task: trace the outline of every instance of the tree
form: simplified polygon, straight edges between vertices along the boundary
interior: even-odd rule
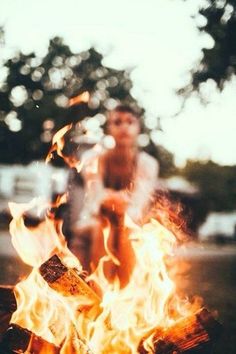
[[[129,72],[116,70],[103,66],[102,61],[103,57],[93,48],[75,55],[60,37],[56,37],[50,41],[47,55],[43,58],[39,58],[33,53],[25,55],[20,52],[4,63],[3,68],[6,72],[6,77],[0,87],[0,99],[1,105],[0,118],[0,163],[27,163],[31,161],[44,158],[51,144],[52,134],[63,126],[71,122],[74,123],[88,116],[92,117],[98,113],[103,113],[107,108],[111,108],[115,100],[121,100],[134,106],[142,112],[135,99],[131,96],[130,91],[132,85]],[[68,103],[70,98],[78,95],[87,90],[90,94],[90,99],[88,103],[83,103],[69,107]]]
[[[186,166],[182,172],[183,176],[189,180],[194,183],[199,187],[202,197],[202,205],[206,210],[215,211],[230,211],[235,210],[236,200],[236,181],[235,177],[236,173],[236,166],[220,166],[215,163],[211,161],[204,162],[192,161],[188,161]]]
[[[204,55],[200,67],[193,74],[193,78],[192,83],[194,88],[198,89],[200,83],[210,79],[214,79],[221,90],[222,87],[225,80],[229,79],[231,75],[235,73],[236,65],[236,0],[208,0],[209,5],[199,12],[207,19],[207,23],[201,30],[205,31],[211,35],[215,42],[215,43],[212,49],[204,49],[203,52]]]

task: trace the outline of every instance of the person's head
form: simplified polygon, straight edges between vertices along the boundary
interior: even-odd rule
[[[137,138],[140,132],[141,127],[139,114],[129,106],[123,105],[119,105],[109,113],[107,123],[107,133],[111,135],[115,140],[116,146],[125,147],[131,147],[136,145]]]

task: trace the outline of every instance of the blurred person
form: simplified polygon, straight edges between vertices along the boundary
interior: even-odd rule
[[[84,196],[83,207],[80,213],[79,218],[74,227],[74,238],[71,245],[72,250],[79,258],[85,270],[90,271],[96,267],[99,261],[106,253],[103,230],[107,228],[109,235],[107,246],[110,253],[115,257],[118,262],[110,260],[104,263],[104,272],[107,278],[112,281],[117,275],[122,286],[127,284],[135,262],[134,254],[129,236],[129,230],[124,223],[124,217],[126,213],[135,223],[140,223],[147,212],[152,199],[156,184],[159,170],[158,162],[148,154],[138,148],[137,139],[141,129],[141,123],[139,115],[129,106],[119,105],[113,111],[109,112],[105,132],[114,138],[115,146],[102,152],[97,156],[88,159],[83,169],[82,174],[84,182]]]

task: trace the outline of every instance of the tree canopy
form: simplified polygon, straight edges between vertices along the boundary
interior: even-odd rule
[[[192,84],[195,89],[198,88],[199,84],[209,79],[215,80],[220,89],[222,88],[224,81],[230,78],[232,74],[235,74],[236,68],[236,40],[235,42],[236,34],[236,0],[208,0],[208,6],[204,7],[200,12],[207,20],[206,26],[201,27],[201,31],[206,31],[213,38],[215,43],[212,49],[203,49],[203,58],[200,66],[193,74]]]
[[[0,87],[1,114],[0,127],[0,162],[11,163],[17,162],[26,163],[36,159],[40,159],[44,157],[51,143],[52,134],[66,124],[80,121],[84,118],[94,116],[98,113],[102,114],[108,109],[113,108],[115,100],[126,102],[142,111],[130,93],[132,85],[129,72],[115,70],[102,65],[102,56],[93,48],[78,54],[74,54],[61,38],[56,37],[50,41],[48,51],[44,58],[37,58],[34,53],[26,55],[19,52],[12,58],[5,62],[3,67],[5,70],[6,76]],[[68,107],[69,99],[86,91],[90,93],[89,103],[84,102]]]

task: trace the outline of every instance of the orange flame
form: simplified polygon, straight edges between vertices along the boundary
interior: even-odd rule
[[[89,99],[90,96],[88,91],[86,91],[81,94],[74,97],[69,100],[69,105],[70,107],[81,103],[84,102],[82,103],[86,103],[90,100]]]
[[[62,153],[65,143],[64,135],[72,128],[72,124],[70,124],[65,126],[55,133],[52,140],[52,145],[47,156],[45,160],[46,164],[47,162],[48,164],[53,157],[53,152],[56,151],[58,155],[59,156],[63,158],[67,165],[71,168],[76,168],[77,172],[80,172],[82,168],[82,163],[75,158],[70,156],[66,156]]]
[[[99,307],[95,317],[92,321],[81,308],[85,308],[92,302],[84,294],[73,296],[60,293],[50,287],[40,274],[38,267],[54,254],[58,254],[65,266],[81,273],[82,271],[80,262],[69,250],[61,230],[62,222],[56,222],[53,217],[53,213],[46,215],[43,221],[37,227],[31,228],[26,226],[24,222],[24,214],[32,208],[43,209],[57,206],[66,201],[66,194],[57,199],[53,206],[38,199],[34,199],[31,203],[18,205],[14,203],[8,203],[13,217],[10,226],[10,231],[13,245],[23,261],[33,267],[33,271],[25,280],[18,283],[16,287],[17,309],[12,317],[12,322],[30,330],[39,336],[61,348],[60,354],[82,353],[105,354],[137,354],[137,349],[141,339],[158,327],[167,328],[179,319],[192,313],[200,304],[195,303],[193,308],[188,301],[181,301],[176,294],[176,285],[170,276],[170,272],[167,266],[167,259],[171,257],[178,241],[173,233],[159,222],[153,218],[141,227],[137,225],[126,214],[124,220],[125,226],[131,230],[129,237],[136,261],[128,283],[125,287],[121,287],[117,278],[111,283],[107,278],[104,271],[106,261],[113,262],[116,267],[122,267],[121,263],[108,247],[108,241],[110,230],[108,226],[103,229],[105,255],[99,262],[96,269],[86,280],[95,283],[101,289],[102,297]],[[62,152],[65,143],[64,136],[72,126],[70,123],[53,136],[53,145],[45,161],[49,162],[55,150],[70,166],[75,167],[79,170],[88,161],[78,162],[64,156]],[[96,174],[98,167],[97,159],[92,157],[86,173]],[[147,341],[147,346],[152,349],[151,336]],[[48,354],[45,348],[39,354]]]
[[[47,164],[53,157],[53,152],[56,151],[59,156],[63,157],[62,151],[64,147],[65,142],[64,139],[64,135],[72,128],[72,124],[70,124],[65,126],[58,131],[56,133],[53,137],[52,142],[52,146],[50,149],[45,161],[46,161]]]
[[[93,354],[123,353],[137,353],[137,348],[141,338],[158,326],[169,327],[176,319],[191,313],[191,308],[187,302],[180,301],[176,295],[174,282],[170,278],[166,265],[165,258],[171,256],[176,243],[176,237],[157,221],[153,219],[142,227],[138,227],[127,216],[126,219],[130,226],[135,225],[130,236],[135,254],[136,263],[128,285],[121,289],[118,282],[110,283],[104,275],[103,264],[109,259],[118,265],[118,261],[109,251],[107,246],[107,255],[102,258],[96,270],[88,279],[96,282],[101,288],[103,295],[101,305],[102,311],[94,321],[89,321],[83,312],[77,312],[81,299],[72,296],[66,297],[49,288],[47,284],[40,275],[37,268],[54,253],[59,253],[67,266],[74,267],[81,270],[81,266],[67,248],[63,235],[57,234],[52,220],[45,219],[37,229],[28,229],[23,222],[23,214],[27,208],[26,204],[22,206],[11,203],[10,206],[13,218],[10,228],[14,246],[24,262],[35,267],[29,277],[16,286],[18,308],[12,318],[12,322],[30,330],[50,342],[62,347],[60,353],[67,354],[74,352],[81,352],[77,350],[82,347],[85,353],[91,349]],[[105,245],[107,244],[109,229],[104,229]],[[175,307],[175,316],[171,317],[171,307]],[[36,200],[27,207],[35,206]]]

